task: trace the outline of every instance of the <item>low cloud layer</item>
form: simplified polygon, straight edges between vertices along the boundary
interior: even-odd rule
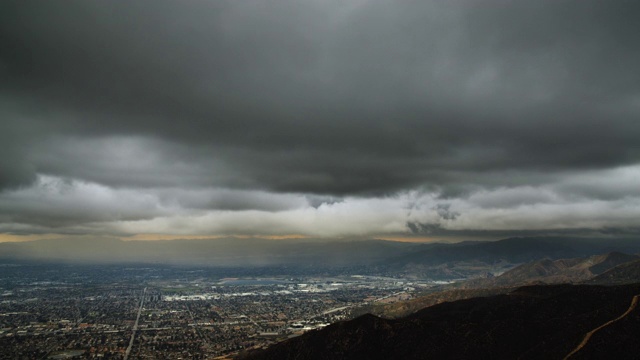
[[[632,2],[572,1],[511,2],[441,1],[217,1],[69,1],[64,3],[24,0],[0,4],[0,211],[0,232],[7,234],[68,233],[119,235],[146,233],[209,235],[299,235],[332,237],[442,234],[502,231],[615,231],[632,233],[640,211],[640,71],[640,48],[637,44],[639,5]]]
[[[58,233],[114,235],[128,237],[138,234],[161,234],[183,236],[277,236],[294,234],[305,237],[337,237],[348,238],[405,236],[410,237],[476,236],[519,234],[563,233],[628,235],[638,233],[637,220],[640,216],[640,192],[636,189],[626,192],[621,191],[610,176],[617,175],[621,181],[631,181],[640,175],[640,166],[568,176],[552,184],[481,189],[460,196],[444,198],[439,193],[413,190],[380,197],[360,197],[348,196],[338,199],[319,199],[299,194],[287,194],[258,191],[215,189],[186,190],[181,188],[115,189],[96,184],[42,176],[32,187],[4,192],[0,197],[0,232],[25,235]],[[605,196],[585,196],[584,183],[591,192]]]

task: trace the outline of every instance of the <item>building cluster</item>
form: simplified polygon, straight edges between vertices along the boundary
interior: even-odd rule
[[[312,277],[243,278],[231,280],[195,272],[149,268],[117,269],[113,268],[91,271],[70,268],[56,269],[26,271],[26,275],[15,271],[0,274],[0,358],[23,359],[63,359],[67,358],[90,359],[186,359],[207,359],[267,345],[346,318],[354,308],[367,303],[392,301],[408,298],[419,284],[406,283],[397,279],[364,276]],[[134,332],[138,310],[140,315]],[[133,338],[128,354],[127,348]]]

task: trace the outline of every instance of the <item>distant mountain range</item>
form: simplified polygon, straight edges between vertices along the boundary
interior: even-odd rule
[[[555,260],[545,259],[534,261],[520,265],[498,276],[491,276],[484,278],[476,278],[437,288],[430,294],[417,297],[407,301],[388,304],[367,305],[356,312],[360,314],[368,312],[388,318],[397,318],[406,316],[423,308],[445,302],[509,293],[518,287],[537,284],[564,284],[568,283],[583,284],[618,285],[625,284],[640,283],[640,256],[614,252],[580,258],[561,259]]]
[[[367,314],[350,321],[340,322],[317,331],[312,331],[272,346],[267,349],[247,354],[242,358],[248,360],[287,360],[372,359],[562,359],[571,354],[571,359],[637,359],[640,349],[637,335],[640,331],[640,309],[635,308],[640,290],[640,284],[619,286],[555,285],[523,287],[502,295],[475,298],[445,303],[429,307],[401,319],[389,320]],[[578,346],[590,332],[594,332],[582,348]]]
[[[522,238],[512,238],[491,242],[438,243],[420,244],[378,240],[344,241],[330,241],[301,239],[269,240],[253,238],[235,238],[200,240],[147,241],[124,241],[113,239],[98,239],[46,240],[16,243],[0,243],[0,261],[37,261],[93,263],[128,263],[209,266],[264,266],[279,265],[323,268],[328,267],[366,266],[380,272],[389,272],[411,277],[442,279],[452,279],[472,277],[487,272],[503,272],[518,264],[546,257],[551,260],[588,256],[615,251],[630,253],[640,252],[640,242],[628,239],[593,239],[558,237],[526,237]]]
[[[510,287],[536,283],[552,284],[585,282],[620,265],[640,260],[640,256],[636,255],[625,254],[620,252],[611,252],[606,254],[590,256],[582,258],[576,258],[552,260],[548,258],[523,264],[516,267],[496,277],[481,279],[477,279],[462,283],[462,287],[469,288]],[[636,281],[640,281],[639,277]]]
[[[396,270],[427,277],[431,274],[440,274],[442,278],[464,278],[475,275],[480,266],[491,272],[507,270],[518,264],[546,258],[551,260],[582,257],[601,254],[615,251],[627,253],[635,253],[640,252],[640,241],[633,239],[603,239],[556,237],[517,237],[491,242],[452,244],[434,244],[426,245],[422,248],[418,247],[410,253],[391,259],[387,263],[388,267]]]

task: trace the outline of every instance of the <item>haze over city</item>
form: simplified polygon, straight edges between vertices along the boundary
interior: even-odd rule
[[[4,1],[0,7],[0,242],[68,238],[90,242],[106,238],[133,240],[241,238],[289,239],[383,239],[413,241],[497,239],[517,235],[637,236],[640,213],[640,95],[638,3],[610,1],[317,1],[82,1]]]

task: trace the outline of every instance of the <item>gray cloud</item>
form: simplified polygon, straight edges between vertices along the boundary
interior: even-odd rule
[[[578,234],[626,234],[637,227],[637,219],[640,215],[640,195],[632,193],[614,193],[615,184],[607,173],[590,173],[589,184],[609,196],[600,199],[564,190],[563,185],[525,186],[478,190],[465,195],[443,199],[438,192],[408,191],[380,197],[345,197],[341,199],[295,194],[285,194],[260,191],[205,188],[155,188],[139,189],[111,188],[100,184],[43,176],[32,187],[0,193],[0,233],[27,234],[65,233],[70,234],[97,234],[127,236],[142,233],[155,233],[171,235],[229,236],[233,235],[264,236],[293,234],[316,237],[349,237],[417,235],[434,236],[461,236],[471,234],[482,237],[492,234],[557,234],[574,232]],[[585,178],[584,173],[563,179],[566,184],[576,183]],[[612,171],[619,174],[637,174],[639,166]]]
[[[4,1],[0,6],[0,169],[0,187],[7,196],[28,188],[42,177],[65,178],[113,190],[152,195],[161,205],[173,201],[175,210],[150,206],[122,213],[122,221],[210,210],[283,212],[311,206],[316,209],[348,197],[388,196],[416,189],[453,202],[457,199],[487,209],[554,203],[572,196],[583,201],[636,197],[633,174],[604,184],[601,177],[640,163],[640,72],[635,70],[640,60],[640,47],[637,43],[639,5],[633,2],[574,1],[503,2],[359,1],[142,1],[65,1]],[[17,202],[8,222],[67,225],[77,219],[116,221],[111,207],[95,207],[95,213],[79,211],[84,197],[62,218]],[[464,223],[467,213],[453,206],[440,209],[442,220]]]
[[[434,209],[440,218],[444,220],[454,220],[461,214],[459,213],[451,210],[451,204],[437,204]]]
[[[5,223],[41,226],[50,229],[56,229],[81,224],[96,222],[148,219],[169,213],[170,209],[162,205],[153,194],[138,191],[126,190],[115,191],[104,186],[93,183],[81,183],[74,181],[49,177],[42,177],[31,187],[21,189],[0,194],[0,223]]]

